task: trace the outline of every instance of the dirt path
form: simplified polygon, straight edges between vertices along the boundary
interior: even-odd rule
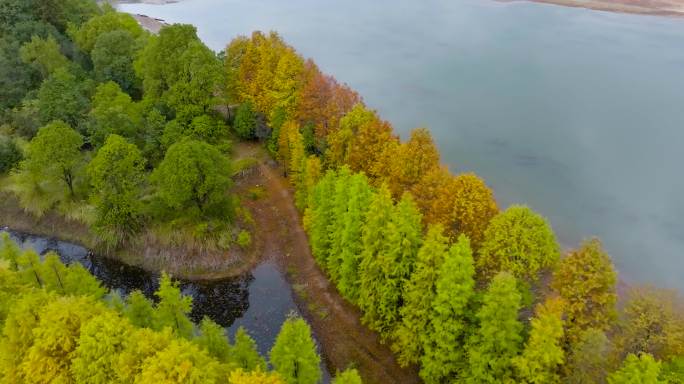
[[[267,195],[254,202],[244,202],[252,210],[259,237],[264,239],[260,246],[264,258],[272,258],[277,261],[293,287],[299,307],[313,328],[331,373],[351,366],[358,369],[366,383],[416,383],[420,382],[415,369],[404,369],[400,368],[388,346],[380,343],[379,336],[360,323],[360,313],[358,309],[345,301],[328,281],[327,277],[316,264],[311,254],[307,237],[301,225],[300,216],[293,203],[292,192],[288,182],[281,174],[279,167],[269,161],[261,161],[256,168],[253,182],[262,183]]]

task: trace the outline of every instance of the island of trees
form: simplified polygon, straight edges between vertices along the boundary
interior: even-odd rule
[[[218,55],[204,46],[191,25],[171,25],[150,36],[130,16],[87,0],[44,1],[6,0],[0,10],[0,169],[3,192],[36,218],[51,212],[91,228],[101,249],[116,251],[147,241],[229,252],[250,247],[250,218],[231,189],[241,164],[231,154],[236,141],[261,141],[290,180],[314,258],[343,298],[362,310],[362,322],[391,346],[401,366],[417,366],[425,383],[684,383],[684,318],[681,303],[674,293],[652,287],[633,287],[617,297],[617,272],[598,239],[589,239],[563,255],[547,219],[522,204],[500,209],[490,188],[475,173],[453,174],[440,161],[440,155],[427,129],[415,129],[405,142],[353,90],[321,72],[313,61],[304,59],[275,33],[237,37]],[[60,265],[58,258],[18,252],[6,239],[2,253],[0,315],[2,333],[0,369],[3,382],[148,382],[315,383],[320,380],[319,363],[307,324],[296,317],[286,322],[266,364],[243,331],[229,345],[221,328],[207,319],[196,327],[186,318],[191,303],[165,275],[155,305],[136,292],[125,298],[106,291],[80,267]],[[359,373],[351,369],[338,375],[337,383],[360,383]]]

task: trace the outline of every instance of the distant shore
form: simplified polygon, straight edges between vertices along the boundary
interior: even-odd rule
[[[648,15],[680,17],[684,16],[684,0],[496,0],[503,2],[527,1],[571,7],[591,9],[595,10],[619,13],[624,13]]]

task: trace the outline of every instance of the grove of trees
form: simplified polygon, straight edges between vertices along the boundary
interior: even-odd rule
[[[268,361],[257,352],[256,343],[243,328],[238,329],[231,342],[223,328],[206,317],[196,325],[187,317],[192,308],[192,298],[182,294],[178,285],[166,274],[162,275],[155,302],[136,290],[124,298],[102,287],[98,280],[79,264],[64,265],[56,254],[50,253],[42,259],[32,251],[21,251],[5,232],[0,239],[0,383],[46,383],[51,382],[100,384],[123,383],[147,383],[316,384],[321,378],[320,358],[310,328],[304,320],[293,315],[286,320],[270,352]],[[337,383],[361,383],[358,373],[353,368],[338,374]]]

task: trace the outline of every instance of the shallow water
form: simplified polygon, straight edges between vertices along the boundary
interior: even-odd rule
[[[613,257],[623,279],[632,282],[649,281],[659,285],[684,289],[682,256],[684,252],[684,181],[680,168],[684,163],[684,20],[609,13],[524,2],[505,3],[486,0],[368,1],[263,0],[255,1],[219,0],[187,0],[162,6],[138,4],[120,5],[121,10],[196,25],[202,40],[218,51],[235,36],[257,30],[277,30],[305,56],[314,58],[321,68],[359,91],[367,103],[393,124],[403,137],[417,125],[431,128],[444,159],[454,171],[476,171],[493,187],[502,206],[517,202],[526,203],[549,218],[563,245],[574,246],[588,236],[600,236]]]

